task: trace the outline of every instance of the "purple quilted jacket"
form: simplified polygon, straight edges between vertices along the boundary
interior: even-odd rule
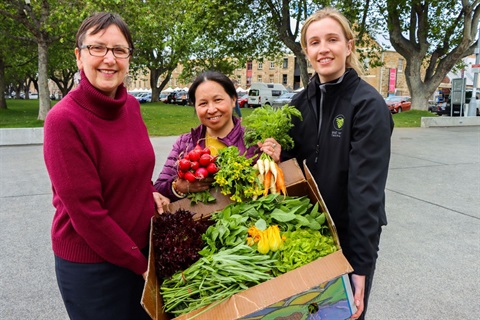
[[[196,128],[192,129],[190,133],[182,134],[176,141],[167,159],[159,176],[154,184],[156,190],[173,201],[180,200],[172,193],[172,183],[177,177],[177,161],[181,158],[183,154],[187,153],[193,149],[198,143],[203,149],[205,146],[205,139],[206,128],[203,124]],[[234,127],[226,137],[218,139],[227,146],[236,146],[239,150],[240,154],[243,154],[246,150],[246,157],[249,158],[255,157],[261,153],[260,149],[256,146],[253,146],[247,149],[244,142],[244,129],[237,118],[233,118],[234,123]]]

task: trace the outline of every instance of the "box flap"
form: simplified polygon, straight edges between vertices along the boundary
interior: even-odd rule
[[[309,184],[310,188],[314,193],[317,202],[322,209],[322,211],[326,213],[326,219],[333,237],[339,248],[341,247],[337,231],[334,222],[322,197],[319,191],[318,186],[309,169],[306,164],[306,162],[304,159],[303,165],[306,179],[308,184]]]

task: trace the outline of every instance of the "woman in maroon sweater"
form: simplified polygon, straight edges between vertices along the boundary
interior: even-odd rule
[[[55,212],[51,232],[55,261],[57,280],[68,314],[73,319],[150,319],[140,304],[147,264],[147,252],[150,220],[157,206],[158,211],[168,200],[156,192],[151,183],[155,160],[154,152],[136,99],[128,94],[123,84],[133,48],[133,42],[127,26],[119,15],[108,13],[98,13],[86,19],[77,32],[75,53],[81,74],[80,84],[51,109],[46,119],[44,129],[44,158],[52,184]]]

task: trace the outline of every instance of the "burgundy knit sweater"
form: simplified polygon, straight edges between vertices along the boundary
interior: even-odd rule
[[[51,230],[52,244],[54,253],[65,260],[81,263],[95,263],[107,261],[141,274],[147,270],[147,260],[140,251],[148,245],[150,220],[155,210],[151,180],[155,162],[154,152],[145,125],[141,116],[139,104],[135,98],[129,95],[123,86],[119,86],[115,100],[94,89],[82,72],[82,79],[79,86],[67,95],[51,109],[47,116],[44,127],[44,159],[52,183],[53,195],[53,204],[56,209]]]

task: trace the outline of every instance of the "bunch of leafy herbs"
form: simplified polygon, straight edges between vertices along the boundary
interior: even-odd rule
[[[167,278],[171,276],[176,272],[187,268],[200,258],[199,252],[204,246],[204,242],[202,239],[202,235],[213,222],[207,218],[193,219],[193,215],[189,210],[179,209],[174,213],[166,212],[153,218],[152,227],[153,236],[152,242],[155,259],[155,269],[158,278]]]
[[[221,193],[225,195],[230,195],[230,200],[237,202],[241,202],[255,198],[263,193],[263,191],[257,177],[257,171],[252,165],[252,159],[240,154],[238,148],[235,146],[230,146],[219,150],[219,154],[216,160],[216,164],[218,168],[218,172],[214,175],[214,181],[212,185],[219,188]]]
[[[245,128],[244,139],[247,146],[252,146],[264,141],[268,138],[273,138],[281,145],[284,150],[288,150],[292,148],[294,143],[292,138],[288,134],[289,129],[293,126],[291,120],[293,116],[303,119],[302,118],[300,111],[294,107],[286,105],[279,108],[274,108],[269,105],[265,105],[256,109],[248,116],[243,119],[242,124]]]

